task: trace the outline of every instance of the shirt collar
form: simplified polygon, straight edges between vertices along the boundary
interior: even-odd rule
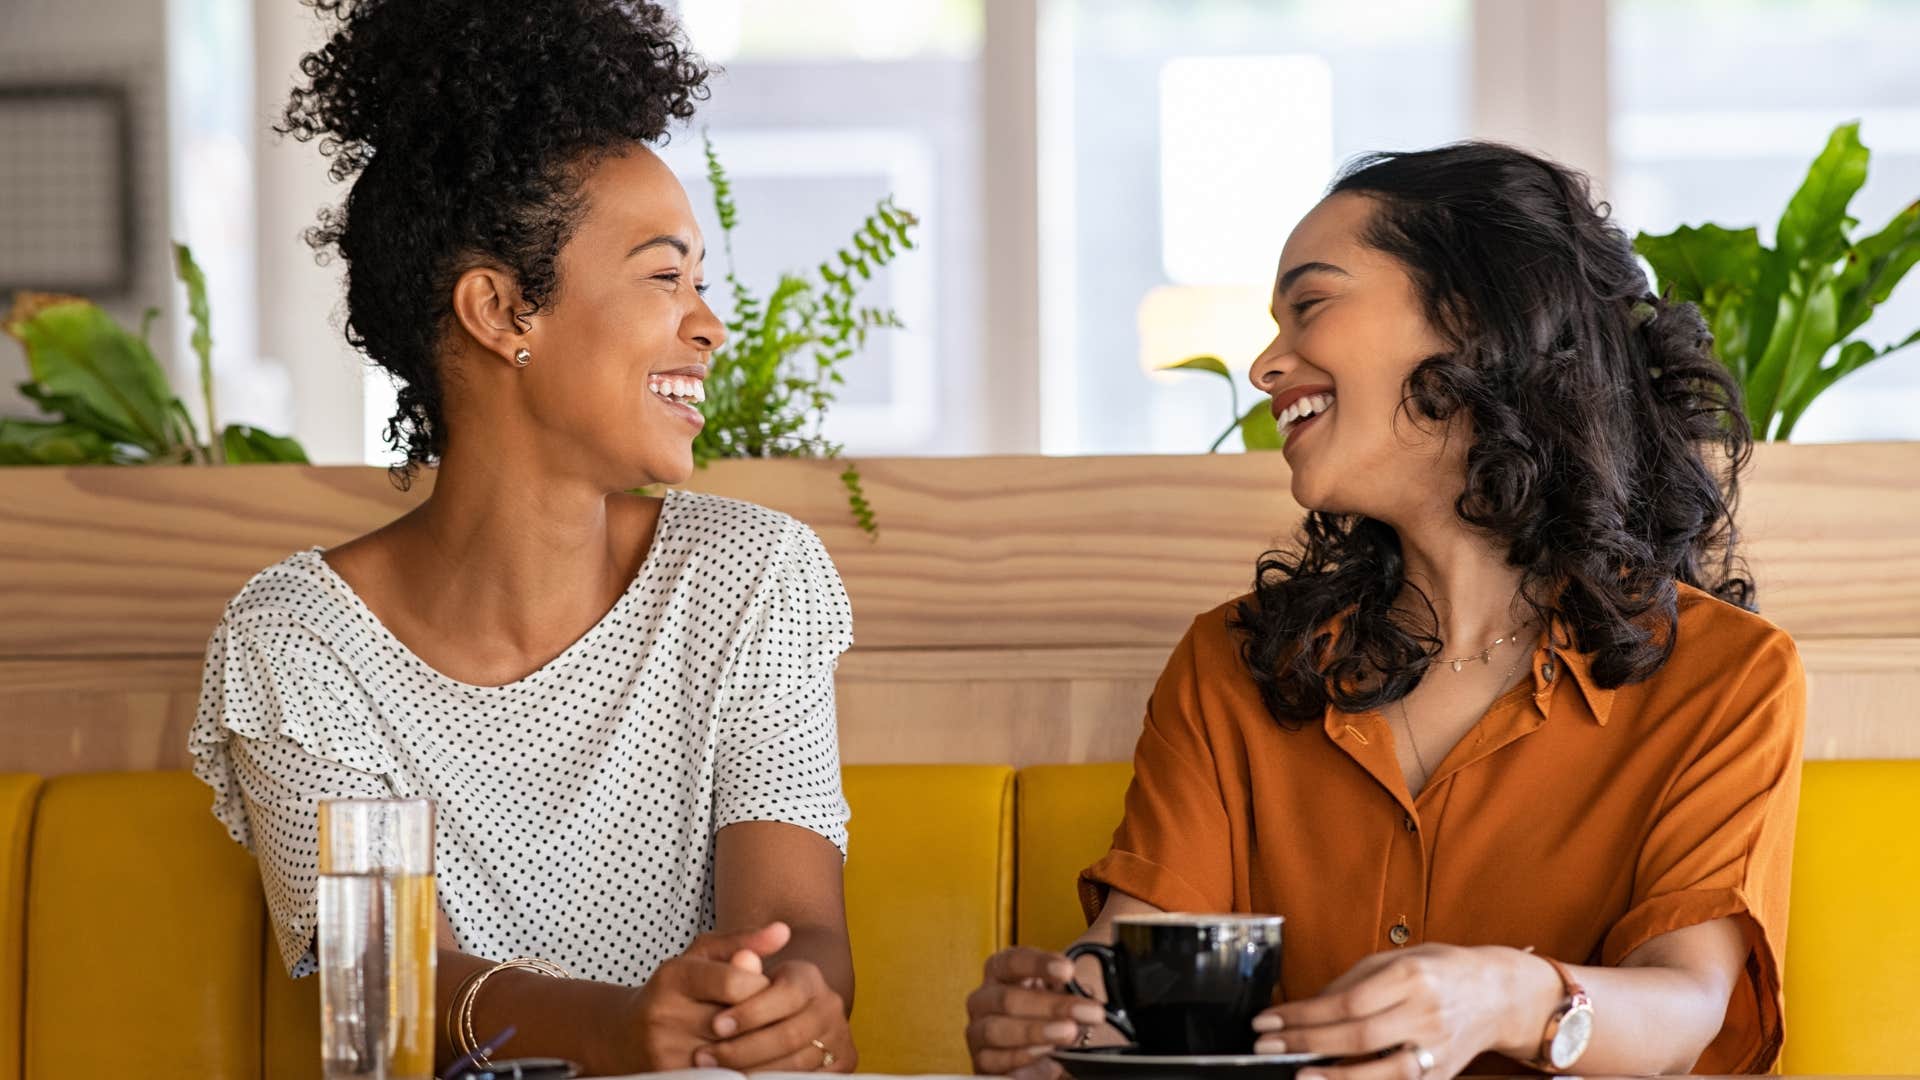
[[[1616,691],[1600,686],[1594,679],[1591,654],[1578,651],[1574,646],[1572,630],[1559,615],[1554,615],[1550,624],[1550,632],[1543,637],[1536,649],[1532,662],[1532,670],[1536,701],[1544,713],[1554,684],[1561,677],[1570,676],[1584,698],[1595,721],[1603,727],[1608,723]]]
[[[1554,686],[1562,678],[1570,677],[1581,693],[1595,722],[1602,727],[1608,723],[1616,691],[1600,686],[1594,679],[1591,654],[1578,651],[1574,646],[1572,628],[1556,614],[1550,621],[1551,632],[1540,639],[1531,662],[1535,703],[1543,717],[1547,712]],[[1337,735],[1346,723],[1338,709],[1329,702],[1322,720],[1329,735]],[[1329,621],[1328,628],[1337,635],[1350,613],[1342,612]]]

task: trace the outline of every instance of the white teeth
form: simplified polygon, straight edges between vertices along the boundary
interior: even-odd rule
[[[704,402],[706,396],[703,380],[673,376],[655,376],[649,380],[649,391],[670,400],[677,400],[681,403],[697,405]]]
[[[1325,412],[1333,403],[1334,395],[1330,393],[1322,393],[1300,399],[1281,412],[1276,425],[1284,432],[1300,420]]]

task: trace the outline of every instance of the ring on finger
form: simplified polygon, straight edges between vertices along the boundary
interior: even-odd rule
[[[1407,1048],[1413,1055],[1421,1077],[1426,1077],[1436,1066],[1437,1062],[1434,1054],[1429,1050],[1410,1043]]]
[[[811,1039],[811,1044],[822,1052],[822,1060],[820,1068],[824,1069],[831,1068],[837,1061],[836,1055],[820,1039]]]

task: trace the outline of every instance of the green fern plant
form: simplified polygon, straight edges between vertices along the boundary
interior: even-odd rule
[[[693,443],[695,461],[703,467],[714,459],[791,457],[838,458],[843,448],[823,436],[824,418],[845,382],[843,365],[857,354],[873,331],[903,326],[894,311],[857,305],[858,294],[875,272],[915,246],[910,233],[920,222],[886,198],[855,229],[849,242],[809,275],[785,273],[763,299],[739,279],[734,267],[733,238],[739,219],[733,188],[710,138],[704,138],[704,151],[726,263],[724,280],[732,301],[727,343],[712,356],[703,408],[707,423]],[[840,476],[856,523],[871,536],[877,536],[876,516],[862,489],[858,466],[849,461]]]

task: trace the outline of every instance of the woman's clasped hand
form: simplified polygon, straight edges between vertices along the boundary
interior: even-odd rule
[[[663,964],[646,984],[633,990],[632,1014],[638,1021],[628,1036],[637,1042],[624,1057],[637,1057],[650,1071],[692,1067],[758,1071],[852,1071],[857,1063],[843,998],[829,985],[818,966],[806,961],[765,962],[787,945],[792,932],[779,922],[745,933],[710,933],[697,937],[685,952]]]

